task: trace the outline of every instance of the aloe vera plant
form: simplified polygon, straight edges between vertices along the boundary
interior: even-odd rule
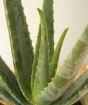
[[[62,34],[56,47],[54,51],[54,32],[53,5],[53,0],[43,0],[43,5],[42,10],[38,9],[38,11],[40,18],[40,22],[39,29],[36,46],[35,51],[35,53],[34,53],[31,40],[29,30],[28,32],[28,27],[21,2],[21,0],[3,0],[3,3],[5,8],[5,12],[7,23],[8,28],[11,47],[13,59],[15,73],[14,74],[1,57],[0,58],[0,98],[5,102],[11,105],[70,105],[74,104],[82,98],[88,91],[88,69],[77,78],[76,77],[82,64],[84,61],[88,53],[88,24],[79,39],[72,49],[70,53],[64,61],[64,62],[59,71],[57,71],[57,67],[63,42],[68,31],[67,27]]]

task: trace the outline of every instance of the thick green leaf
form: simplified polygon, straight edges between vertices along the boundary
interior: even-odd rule
[[[80,89],[73,94],[66,102],[64,105],[72,105],[78,101],[85,95],[88,93],[88,79],[87,82],[84,84],[83,85]],[[62,105],[63,105],[63,104],[62,103]]]
[[[61,50],[63,42],[68,30],[68,28],[66,28],[62,34],[57,45],[52,58],[51,60],[50,67],[50,74],[51,78],[54,77],[57,67],[58,62],[60,55]]]
[[[0,74],[0,86],[4,88],[5,90],[9,92],[10,89],[8,87],[1,76]]]
[[[31,82],[32,92],[33,94],[34,86],[34,81],[37,67],[38,60],[39,52],[40,45],[41,37],[41,26],[40,24],[39,29],[37,40],[35,52],[33,63],[32,67],[32,71]]]
[[[54,35],[54,27],[53,22],[54,24],[53,19],[53,0],[43,0],[43,10],[46,20],[48,28],[48,35],[49,39],[48,37],[49,45],[49,59],[50,61],[54,52],[54,38],[53,33]],[[39,49],[40,45],[41,33],[41,29],[39,25],[39,29],[37,41],[35,52],[35,55],[33,63],[32,74],[32,91],[34,87],[33,84],[34,86],[34,81],[36,70],[37,66],[36,68],[38,61]],[[49,11],[46,11],[47,10]]]
[[[50,62],[54,52],[54,25],[53,12],[53,0],[43,0],[43,12],[45,16],[47,25],[48,32],[48,36],[49,48],[49,62]]]
[[[53,23],[54,25],[53,16],[53,0],[43,0],[43,8],[42,6],[44,14],[47,22],[48,28],[48,35],[49,39],[48,37],[49,45],[49,59],[50,61],[54,52],[54,35],[53,37],[54,31],[54,27]],[[35,52],[35,55],[33,63],[32,74],[32,90],[34,86],[33,87],[34,84],[34,80],[36,71],[36,67],[38,62],[37,58],[38,60],[39,50],[40,45],[41,33],[41,29],[39,25],[39,29],[37,41]]]
[[[16,101],[3,87],[0,87],[0,98],[3,99],[3,100],[8,102],[12,105],[22,105]]]
[[[15,75],[13,74],[13,72],[12,73],[8,66],[6,65],[6,63],[2,60],[2,58],[0,57],[0,75],[5,83],[6,83],[7,87],[5,86],[6,87],[5,89],[7,89],[7,90],[9,89],[15,97],[16,99],[20,101],[20,103],[27,104],[28,105],[29,104],[30,105],[30,103],[25,99],[25,97],[22,95],[21,91],[17,82]],[[4,83],[3,84],[0,82],[1,84],[0,84],[0,87],[1,85],[3,86],[4,85]],[[8,88],[8,89],[7,88]]]
[[[43,88],[47,86],[49,81],[49,66],[48,51],[48,38],[47,27],[45,18],[41,10],[38,9],[39,15],[40,15],[41,23],[41,39],[39,53],[38,62],[37,66],[37,70],[35,76],[34,90],[35,98],[37,94],[38,95],[43,89]]]
[[[48,105],[50,104],[62,96],[63,94],[68,88],[71,84],[74,78],[78,72],[80,67],[85,59],[88,53],[88,25],[87,25],[82,35],[77,42],[73,48],[71,52],[67,57],[59,71],[59,73],[57,70],[56,74],[52,80],[49,84],[44,90],[45,91],[42,91],[40,95],[35,98],[35,103],[39,105],[44,105],[42,104],[46,105],[44,104]]]
[[[76,93],[86,82],[87,80],[88,82],[88,70],[86,70],[81,76],[74,80],[72,84],[71,85],[63,95],[62,97],[52,104],[53,105],[62,105],[68,101],[70,98],[71,100],[71,98],[75,92]]]
[[[23,93],[25,97],[29,100],[31,99],[31,74],[32,70],[33,56],[33,52],[32,45],[29,34],[28,29],[28,27],[26,23],[26,19],[24,14],[22,5],[21,4],[21,0],[3,0],[4,2],[5,9],[7,21],[8,29],[9,29],[9,33],[12,51],[13,59],[15,69],[18,81],[18,82]]]

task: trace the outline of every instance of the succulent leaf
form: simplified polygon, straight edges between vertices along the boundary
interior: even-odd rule
[[[49,66],[48,51],[48,38],[47,27],[45,18],[41,10],[39,8],[38,11],[40,16],[41,24],[41,38],[39,51],[39,55],[38,60],[37,69],[36,73],[35,78],[34,90],[35,96],[39,94],[43,89],[43,88],[47,86],[49,81]]]
[[[71,84],[74,78],[78,72],[79,69],[86,57],[88,53],[88,25],[87,25],[82,35],[77,42],[73,48],[71,52],[67,57],[59,71],[60,72],[56,72],[56,74],[50,83],[45,89],[45,90],[41,92],[41,93],[37,98],[36,96],[35,102],[40,105],[43,104],[41,105],[45,104],[48,105],[55,101],[56,100],[61,97]]]
[[[35,50],[34,61],[33,59],[32,71],[31,82],[32,94],[34,91],[34,81],[37,67],[38,61],[39,51],[41,38],[41,24],[39,27],[38,37],[37,38],[37,42]]]
[[[69,98],[64,105],[71,105],[75,103],[81,99],[84,95],[86,95],[87,92],[88,94],[88,82],[84,83],[86,84],[82,84],[84,85],[81,87],[82,88],[77,91],[70,97]]]
[[[8,102],[9,104],[10,105],[22,105],[16,101],[3,87],[0,87],[0,98]]]
[[[12,72],[2,58],[0,56],[0,98],[7,101],[9,103],[7,104],[16,105],[46,105],[71,105],[78,101],[81,98],[87,93],[88,93],[88,70],[85,71],[80,77],[76,78],[75,78],[80,68],[88,53],[88,24],[86,27],[82,35],[77,42],[65,60],[62,66],[59,70],[60,71],[56,71],[59,58],[64,39],[67,33],[68,29],[67,27],[62,34],[58,43],[54,52],[54,29],[53,8],[53,0],[43,0],[43,5],[42,10],[38,9],[39,14],[40,18],[40,23],[39,30],[35,52],[35,56],[34,54],[32,44],[30,37],[30,34],[28,30],[28,26],[26,22],[26,18],[23,9],[21,2],[21,0],[3,0],[7,22],[7,24],[9,32],[10,41],[12,53],[13,58],[14,68],[16,75]]]
[[[77,91],[70,97],[68,98],[70,99],[66,100],[66,102],[64,104],[65,105],[72,105],[78,101],[87,93],[88,93],[88,86],[84,86],[83,88]],[[53,105],[63,105],[63,104],[61,104],[56,103],[56,104]]]
[[[49,49],[49,61],[51,61],[52,56],[54,52],[54,34],[53,36],[54,32],[54,27],[53,23],[54,25],[53,16],[53,0],[43,0],[43,5],[42,9],[44,13],[46,19],[48,31],[48,35]],[[34,86],[33,85],[34,85],[34,81],[36,70],[36,68],[38,61],[39,49],[40,45],[41,33],[41,29],[39,25],[39,30],[38,34],[36,47],[35,52],[34,60],[33,61],[32,75],[32,90]]]
[[[48,31],[48,35],[49,49],[49,62],[50,62],[54,52],[54,25],[53,12],[53,0],[43,0],[43,5],[42,9],[46,19],[47,27]]]
[[[68,31],[68,28],[66,28],[62,34],[56,47],[52,58],[50,64],[50,74],[51,78],[53,78],[55,74],[57,67],[58,62],[60,55],[61,50],[63,43],[65,37]]]
[[[30,100],[32,96],[31,91],[31,74],[32,70],[33,56],[33,52],[32,45],[29,34],[28,29],[28,27],[26,23],[26,19],[24,14],[23,9],[21,2],[21,0],[2,0],[4,1],[4,5],[6,14],[7,24],[8,26],[11,45],[12,50],[13,60],[15,70],[17,77],[18,82],[21,89],[25,97],[29,100]]]
[[[71,100],[72,100],[71,97],[73,97],[73,94],[75,95],[75,93],[77,93],[77,91],[79,91],[84,85],[87,84],[87,81],[88,81],[88,70],[86,70],[82,75],[78,77],[77,79],[74,80],[70,87],[67,89],[67,91],[63,94],[63,96],[55,102],[53,103],[53,105],[63,105],[64,103],[67,103],[67,100],[69,102]],[[69,100],[69,101],[68,100]],[[71,104],[70,105],[71,105]]]
[[[25,98],[22,94],[17,81],[15,75],[13,73],[2,59],[0,56],[0,76],[2,77],[3,81],[6,85],[5,87],[8,86],[6,87],[8,88],[4,88],[8,90],[9,89],[15,97],[18,101],[19,100],[20,103],[29,104],[30,104]],[[2,82],[0,85],[1,86],[2,85],[3,86]]]

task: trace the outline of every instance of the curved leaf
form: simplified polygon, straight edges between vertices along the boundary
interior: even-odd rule
[[[87,25],[82,35],[77,42],[73,48],[71,52],[67,57],[59,71],[59,73],[57,70],[56,74],[52,80],[49,84],[44,90],[45,91],[42,91],[40,95],[35,98],[35,103],[41,105],[45,104],[48,105],[55,101],[59,98],[61,97],[71,84],[74,78],[78,72],[80,67],[85,59],[88,53],[88,25]]]
[[[36,94],[37,96],[43,89],[43,88],[47,86],[49,81],[49,66],[48,51],[48,38],[47,27],[46,23],[45,18],[41,10],[39,8],[38,11],[40,16],[41,22],[41,39],[39,53],[38,61],[36,74],[35,76],[34,93],[36,98]]]
[[[49,48],[49,61],[51,61],[52,56],[54,52],[54,34],[53,36],[54,32],[54,27],[53,23],[54,25],[53,16],[53,0],[43,0],[43,7],[42,8],[46,19],[48,32],[48,36]],[[33,61],[32,76],[32,91],[34,87],[34,85],[33,87],[34,83],[34,80],[37,66],[38,61],[39,49],[40,45],[41,33],[41,29],[39,25],[39,30],[38,34],[36,47],[35,52],[34,61]]]
[[[77,102],[78,101],[85,95],[88,93],[88,83],[86,81],[86,84],[82,86],[82,88],[77,91],[66,101],[65,105],[72,105],[72,104]]]
[[[42,8],[44,15],[45,16],[47,25],[48,35],[49,49],[49,63],[51,61],[54,51],[54,25],[53,12],[53,0],[43,0],[43,7]]]
[[[70,97],[68,98],[70,99],[66,100],[67,101],[63,104],[57,104],[59,103],[53,105],[72,105],[78,101],[87,93],[88,93],[88,86],[87,86],[85,87],[84,87],[81,89],[77,91]]]
[[[0,87],[0,98],[4,100],[5,101],[6,101],[11,105],[22,105],[16,101],[4,88]]]
[[[52,105],[63,105],[64,103],[68,103],[69,101],[73,99],[70,98],[73,96],[73,94],[76,95],[74,93],[77,93],[78,90],[80,90],[81,87],[85,85],[85,82],[87,84],[86,81],[88,81],[88,70],[85,71],[81,76],[74,80],[74,81],[71,85],[67,90],[62,97],[55,102]],[[78,100],[79,98],[77,100]],[[70,99],[70,100],[69,99]],[[68,102],[67,102],[68,101]]]
[[[36,47],[35,52],[33,63],[32,67],[32,71],[31,82],[32,93],[33,95],[34,89],[34,81],[37,67],[38,61],[39,51],[41,38],[41,25],[39,26],[39,30],[38,34]]]
[[[51,78],[54,77],[57,67],[58,62],[60,55],[61,50],[64,39],[68,31],[68,28],[66,28],[62,34],[56,47],[52,58],[51,60],[50,67],[50,74]]]
[[[3,61],[1,57],[0,58],[0,76],[1,76],[3,80],[6,84],[8,88],[9,90],[10,88],[10,90],[14,95],[16,99],[20,101],[20,103],[27,104],[29,104],[30,105],[30,104],[25,98],[22,94],[16,79],[15,75],[14,75],[12,71],[11,73],[11,71],[4,61]],[[1,85],[3,85],[2,83]]]
[[[28,29],[28,27],[26,23],[26,19],[24,14],[22,5],[21,4],[21,0],[2,0],[4,1],[4,5],[6,14],[7,24],[8,26],[11,45],[12,50],[13,60],[14,65],[16,74],[17,75],[17,79],[20,87],[25,97],[29,100],[30,100],[32,96],[31,91],[31,74],[32,70],[33,56],[33,52],[32,45],[29,34]]]

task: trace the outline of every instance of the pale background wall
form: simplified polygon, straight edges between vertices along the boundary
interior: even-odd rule
[[[61,55],[60,62],[61,64],[63,61],[63,60],[69,52],[76,41],[82,32],[84,28],[88,22],[88,0],[54,0],[54,7],[55,13],[54,11],[55,27],[55,46],[61,34],[64,29],[64,28],[69,27],[70,29],[66,38],[63,46]],[[31,34],[31,37],[33,41],[33,46],[35,46],[37,33],[38,26],[39,20],[38,11],[37,13],[37,8],[41,8],[42,4],[42,0],[22,0],[23,5],[24,7],[25,13],[27,17],[27,20]],[[0,0],[0,54],[10,67],[13,69],[13,67],[11,53],[8,34],[6,23],[5,17],[4,13],[3,0]]]

